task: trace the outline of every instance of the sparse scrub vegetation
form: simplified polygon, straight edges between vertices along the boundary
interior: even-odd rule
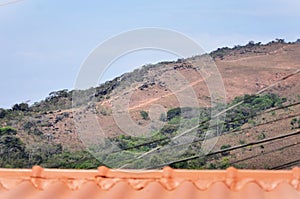
[[[258,140],[262,140],[266,138],[266,136],[263,131],[262,133],[260,133],[257,137]]]
[[[290,123],[291,127],[291,129],[293,129],[300,128],[300,118],[293,118]]]
[[[239,140],[239,144],[242,145],[246,144],[246,141],[244,140]]]
[[[7,159],[1,159],[0,163],[4,167],[30,167],[35,164],[39,164],[46,167],[69,168],[95,168],[101,163],[83,151],[72,153],[67,150],[63,150],[61,145],[52,143],[40,145],[29,145],[21,141],[17,136],[17,129],[10,127],[3,127],[0,129],[3,151],[3,156]],[[109,138],[111,142],[115,143],[120,149],[124,151],[108,155],[113,159],[109,163],[114,166],[120,166],[126,163],[126,157],[134,157],[134,154],[144,153],[153,149],[159,146],[164,146],[169,143],[171,138],[180,134],[182,130],[193,127],[199,122],[202,124],[195,130],[199,139],[204,139],[204,134],[209,128],[208,122],[210,119],[210,108],[197,108],[186,107],[182,108],[175,108],[171,109],[161,116],[161,120],[167,123],[157,132],[153,132],[153,136],[149,138],[136,137],[121,135],[113,138]],[[228,106],[233,105],[244,99],[244,103],[228,111],[224,127],[225,131],[229,131],[235,129],[240,129],[243,124],[249,123],[253,120],[255,114],[267,109],[281,105],[284,100],[273,94],[268,94],[264,95],[247,95],[235,99]],[[53,123],[42,117],[31,116],[22,123],[22,127],[25,132],[35,140],[39,140],[48,139],[41,128],[54,128],[53,124],[62,122],[64,119],[69,117],[69,113],[65,112],[54,114],[54,111],[48,111],[47,114],[54,115],[50,117]],[[178,164],[172,165],[176,168],[227,168],[229,165],[230,152],[222,152],[220,157],[216,157],[215,161],[220,160],[219,164],[213,163],[203,159],[197,159]],[[27,111],[21,110],[9,111],[1,109],[3,117],[20,115],[24,118]],[[199,150],[199,145],[193,143],[188,151],[181,157],[188,157],[192,155],[196,155],[195,151]],[[160,157],[155,155],[150,157],[152,163],[159,164],[165,162]],[[140,159],[136,164],[140,169],[150,163]],[[140,111],[141,117],[145,120],[149,119],[149,114],[145,111]],[[107,110],[103,107],[98,105],[96,110],[101,109],[101,114],[107,115]],[[293,119],[291,125],[296,126],[300,125],[300,119]],[[15,151],[15,154],[7,155],[7,147]],[[265,139],[266,135],[262,133],[257,136],[258,140]],[[231,147],[231,145],[222,145],[220,149],[225,149]],[[246,144],[246,140],[239,140],[240,145]],[[180,124],[184,128],[179,130]],[[247,148],[252,151],[252,146]]]
[[[80,109],[84,112],[100,114],[104,122],[109,121],[112,111],[110,107],[115,97],[123,97],[114,95],[130,87],[137,88],[137,92],[143,92],[150,96],[154,88],[159,96],[164,91],[169,92],[166,81],[162,79],[155,73],[157,68],[169,65],[167,69],[177,71],[187,69],[191,70],[195,69],[199,70],[206,67],[190,64],[186,60],[195,60],[200,56],[196,56],[189,59],[179,59],[175,62],[163,62],[153,65],[147,65],[93,88],[85,90],[78,90],[68,91],[67,89],[51,92],[48,97],[41,101],[32,105],[25,103],[17,103],[9,109],[0,109],[0,167],[30,167],[36,164],[46,167],[55,168],[95,168],[103,164],[79,147],[75,151],[69,149],[61,140],[60,136],[71,137],[75,135],[71,120],[71,108]],[[122,151],[111,151],[106,157],[107,166],[117,167],[128,163],[127,158],[135,158],[144,153],[154,150],[158,154],[150,154],[144,159],[140,159],[133,164],[138,168],[143,168],[150,164],[162,164],[166,162],[176,160],[164,153],[165,146],[175,147],[186,142],[193,142],[176,159],[185,158],[199,155],[199,158],[169,165],[175,168],[184,168],[197,169],[201,168],[224,169],[230,165],[231,158],[239,157],[233,152],[224,152],[209,158],[201,158],[201,145],[203,140],[218,135],[218,131],[210,128],[211,114],[213,107],[202,108],[188,107],[174,107],[172,103],[163,106],[170,108],[167,112],[161,114],[160,119],[164,125],[161,129],[155,128],[149,138],[122,135],[118,132],[114,132],[105,139]],[[295,93],[283,97],[276,94],[269,93],[257,95],[246,95],[237,97],[226,106],[230,107],[242,101],[243,103],[227,111],[225,121],[216,125],[223,125],[223,134],[241,131],[248,134],[250,144],[253,140],[261,140],[271,137],[270,133],[264,128],[253,131],[247,129],[265,122],[271,122],[273,117],[277,119],[286,114],[294,114],[295,110],[291,107],[285,108],[286,112],[274,110],[259,117],[255,116],[271,108],[281,107],[285,104],[296,102],[300,97]],[[280,49],[286,42],[280,38],[267,44],[256,43],[251,41],[244,46],[237,45],[232,48],[220,48],[210,54],[214,59],[223,60],[233,60],[243,58],[250,54],[257,55],[269,53],[268,47],[273,50]],[[228,143],[232,144],[243,145],[248,142],[247,138],[236,132],[236,139],[232,141],[219,144],[220,150],[232,147]],[[135,119],[142,124],[151,124],[148,111],[138,110],[133,114]],[[290,117],[282,124],[291,129],[300,128],[300,119],[296,115],[294,119]],[[242,148],[242,152],[253,153],[263,149],[269,145],[261,145],[260,148],[250,146]],[[260,79],[256,89],[264,87],[267,83]],[[282,88],[266,90],[266,92],[279,92]],[[194,127],[194,129],[180,137],[182,133]],[[283,77],[283,74],[276,74],[276,79]],[[183,139],[172,139],[176,136]],[[245,93],[245,89],[240,92]],[[76,101],[73,96],[77,96]],[[210,130],[210,134],[205,134]],[[205,100],[209,100],[208,96]]]
[[[169,110],[164,120],[166,123],[164,127],[157,134],[165,141],[152,143],[148,145],[141,145],[145,140],[142,143],[141,138],[137,138],[128,136],[120,136],[114,140],[121,149],[134,153],[143,153],[151,150],[156,147],[164,145],[170,142],[170,138],[180,134],[185,127],[190,128],[195,126],[197,121],[202,124],[195,130],[199,139],[203,139],[204,133],[209,128],[208,122],[203,122],[210,120],[210,108],[199,108],[197,109],[189,107],[184,108],[174,108]],[[224,127],[226,132],[235,129],[240,129],[242,125],[252,120],[254,120],[255,114],[259,113],[263,110],[282,105],[282,100],[279,96],[272,94],[267,94],[263,95],[246,95],[243,97],[237,98],[230,104],[227,106],[231,106],[244,99],[244,103],[228,111]],[[199,160],[197,159],[182,163],[174,164],[174,168],[198,168],[202,167],[211,168],[227,168],[229,164],[230,151],[221,153],[222,156],[228,156],[228,158],[221,159],[221,164],[216,164],[212,163],[207,166],[202,165],[197,167],[196,164]],[[194,155],[193,150],[199,150],[199,146],[191,144],[191,149],[180,157],[182,158]],[[266,138],[265,134],[261,133],[256,138],[260,140]],[[228,143],[220,147],[220,150],[232,147]],[[139,168],[146,164],[141,159],[139,162]],[[239,144],[242,145],[246,144],[246,140],[239,140]],[[252,150],[252,146],[247,146],[248,150]],[[180,125],[182,125],[183,129],[179,129]],[[220,160],[220,157],[216,157],[216,160]],[[156,163],[157,158],[153,157]],[[114,157],[118,157],[115,153]],[[198,115],[194,113],[198,112]]]
[[[140,110],[140,114],[141,116],[144,120],[148,120],[149,118],[148,112],[142,110],[141,112]]]
[[[222,150],[226,149],[231,147],[231,145],[227,144],[223,145],[219,148]],[[230,154],[230,152],[226,151],[228,152],[222,152],[221,154],[224,156],[226,156]]]

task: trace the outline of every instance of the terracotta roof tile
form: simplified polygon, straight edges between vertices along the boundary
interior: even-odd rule
[[[230,168],[226,170],[177,170],[167,167],[162,170],[123,170],[109,169],[105,167],[101,167],[97,170],[77,170],[55,169],[46,169],[36,166],[31,169],[0,169],[0,199],[13,199],[17,198],[32,199],[50,198],[63,199],[67,198],[84,199],[100,198],[103,199],[118,199],[122,198],[135,199],[157,199],[208,198],[212,199],[243,198],[243,199],[252,198],[258,199],[263,198],[283,198],[292,199],[300,198],[300,168],[295,168],[292,170],[279,171],[261,170],[238,170],[234,168]]]

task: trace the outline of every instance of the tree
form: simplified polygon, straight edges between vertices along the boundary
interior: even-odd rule
[[[6,110],[4,109],[0,109],[0,118],[4,118],[6,115]]]
[[[62,90],[56,91],[49,93],[49,97],[51,98],[58,97],[68,97],[68,89],[64,89]]]
[[[13,111],[29,111],[29,105],[26,103],[21,103],[19,104],[15,104],[12,108]]]
[[[27,156],[25,152],[25,147],[24,143],[20,142],[22,141],[14,135],[4,135],[0,137],[0,166],[3,167],[23,167],[27,164],[26,163]]]
[[[249,43],[245,46],[254,46],[255,44],[255,42],[253,41],[249,41]]]
[[[285,43],[285,41],[286,40],[277,38],[274,40],[278,43]]]

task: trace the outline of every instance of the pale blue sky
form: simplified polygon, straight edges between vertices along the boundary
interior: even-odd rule
[[[0,82],[1,96],[0,107],[10,108],[13,104],[31,100],[31,102],[37,101],[47,96],[49,92],[66,88],[72,89],[81,64],[91,51],[102,42],[115,35],[128,30],[145,27],[158,27],[172,29],[185,34],[195,40],[208,52],[222,46],[232,46],[236,44],[244,44],[251,40],[267,42],[276,38],[283,38],[290,42],[300,38],[300,27],[299,23],[300,13],[300,0],[209,0],[205,1],[197,0],[184,1],[174,0],[156,1],[136,0],[119,2],[115,1],[43,0],[25,0],[12,4],[4,5],[8,0],[0,0],[0,59],[1,75]],[[110,78],[146,63],[155,62],[166,59],[176,59],[175,56],[164,53],[145,52],[141,54],[133,54],[119,60],[106,75]]]

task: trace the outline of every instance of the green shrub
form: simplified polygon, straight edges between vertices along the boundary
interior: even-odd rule
[[[244,140],[239,140],[239,143],[242,145],[246,144],[246,141]]]
[[[220,169],[225,169],[229,167],[230,165],[230,163],[229,158],[225,157],[224,157],[221,162]]]
[[[175,125],[179,125],[181,120],[181,117],[176,117],[172,118],[169,122],[169,124]]]
[[[166,124],[168,125],[166,125],[162,128],[160,132],[164,135],[168,135],[172,134],[177,131],[179,127],[177,126],[179,125]]]
[[[0,128],[0,136],[7,135],[16,135],[17,131],[16,129],[9,126],[5,127]]]
[[[258,141],[259,140],[262,140],[266,138],[266,136],[263,132],[261,133],[257,136]]]
[[[180,116],[181,112],[181,108],[173,108],[175,109],[170,109],[167,113],[167,119],[170,120],[175,117],[178,116]]]
[[[297,119],[296,118],[293,118],[290,123],[293,127],[296,123],[297,121]]]
[[[15,104],[12,108],[13,111],[29,111],[29,105],[26,103],[21,103],[19,104]]]
[[[226,144],[224,145],[223,145],[219,148],[222,150],[232,147],[231,146],[230,144]],[[229,155],[231,153],[228,151],[224,152],[221,152],[222,155],[225,156]]]
[[[229,144],[224,144],[226,145],[222,145],[220,148],[221,150],[226,149],[231,147],[231,145]]]
[[[24,131],[25,130],[28,130],[32,128],[33,127],[35,127],[35,123],[30,121],[26,122],[23,126]]]
[[[15,167],[22,168],[27,166],[27,161],[25,161],[29,158],[25,152],[25,146],[20,139],[13,135],[5,134],[7,135],[1,135],[0,140],[0,167]]]
[[[149,116],[147,112],[142,110],[141,112],[140,110],[140,113],[142,117],[144,120],[148,120],[149,118]]]
[[[209,163],[208,168],[209,169],[217,169],[217,168],[216,164],[212,163]]]
[[[7,111],[5,109],[1,109],[0,107],[0,119],[4,118],[6,115]]]

